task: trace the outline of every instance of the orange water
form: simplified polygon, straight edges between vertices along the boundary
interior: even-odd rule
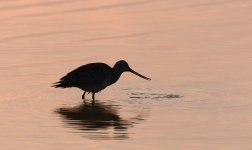
[[[123,0],[119,1],[111,0],[104,1],[90,0],[55,0],[23,1],[11,0],[0,2],[0,95],[0,150],[11,150],[78,149],[135,149],[140,148],[148,150],[187,149],[252,149],[252,100],[252,69],[252,15],[252,2],[248,0],[194,0],[190,1],[184,0],[175,1],[165,0]],[[54,89],[49,86],[68,72],[81,65],[92,62],[104,62],[112,66],[116,61],[124,58],[133,69],[153,79],[148,82],[129,73],[123,74],[119,81],[96,95],[97,103],[95,110],[82,105],[81,91],[77,89]],[[86,95],[90,100],[92,95]]]

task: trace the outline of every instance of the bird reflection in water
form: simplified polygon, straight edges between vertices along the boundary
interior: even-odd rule
[[[116,106],[111,105],[107,105],[97,102],[93,107],[92,104],[82,104],[74,107],[62,108],[57,109],[56,112],[65,120],[63,121],[67,123],[68,127],[72,128],[77,129],[83,133],[83,136],[89,138],[89,139],[104,140],[110,140],[108,139],[117,140],[123,140],[129,138],[128,135],[128,128],[134,126],[132,125],[144,119],[138,117],[130,120],[125,120],[120,117],[117,112],[115,108]]]

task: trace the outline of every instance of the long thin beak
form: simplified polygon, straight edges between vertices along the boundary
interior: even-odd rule
[[[140,74],[130,68],[129,67],[129,72],[130,72],[142,78],[147,80],[151,80],[151,79]]]

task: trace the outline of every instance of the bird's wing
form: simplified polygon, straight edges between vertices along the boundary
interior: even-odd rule
[[[70,72],[65,76],[60,79],[62,81],[66,82],[70,82],[76,85],[84,84],[88,85],[89,84],[100,84],[106,80],[109,72],[111,68],[107,65],[102,63],[92,63],[94,64],[90,64],[82,66]]]

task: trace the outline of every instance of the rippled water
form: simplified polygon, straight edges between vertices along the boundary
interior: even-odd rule
[[[0,149],[34,149],[38,150],[53,149],[158,149],[251,149],[252,129],[251,75],[252,59],[252,16],[252,2],[248,0],[194,0],[190,1],[182,0],[177,1],[165,0],[124,0],[120,1],[110,0],[105,1],[89,0],[41,0],[37,1],[29,0],[24,1],[10,0],[0,2],[0,80],[1,84],[0,89]],[[112,66],[120,59],[125,59],[133,69],[153,79],[149,82],[129,73],[124,73],[118,82],[96,95],[97,103],[93,108],[90,104],[90,100],[84,105],[81,99],[82,92],[77,89],[58,89],[50,88],[51,84],[70,71],[84,64],[92,62],[104,62]],[[87,95],[87,99],[91,99],[91,95]]]

